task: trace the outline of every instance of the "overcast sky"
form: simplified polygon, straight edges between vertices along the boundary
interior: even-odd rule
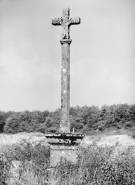
[[[62,17],[62,8],[70,7],[70,17],[80,16],[81,20],[81,25],[72,25],[70,30],[72,42],[70,47],[71,51],[70,59],[71,65],[71,93],[70,106],[82,106],[86,105],[90,106],[94,105],[99,106],[123,103],[134,104],[135,102],[135,0],[0,0],[0,110],[8,111],[9,110],[15,111],[34,110],[48,110],[53,111],[61,106],[61,47],[60,42],[62,31],[62,26],[53,26],[51,23],[52,18]]]

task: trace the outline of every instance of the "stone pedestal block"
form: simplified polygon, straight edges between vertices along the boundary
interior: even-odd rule
[[[47,141],[50,145],[50,167],[52,167],[56,166],[57,163],[60,162],[61,158],[64,159],[64,158],[69,161],[76,162],[77,158],[77,153],[78,147],[80,143],[84,137],[84,135],[82,134],[73,134],[69,133],[71,134],[46,134]]]

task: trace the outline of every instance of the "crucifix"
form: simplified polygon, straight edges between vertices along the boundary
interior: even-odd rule
[[[61,18],[56,18],[52,20],[52,24],[55,25],[61,25],[63,29],[62,33],[62,37],[60,41],[61,45],[61,96],[61,110],[60,129],[60,133],[50,134],[45,134],[47,141],[50,145],[50,166],[55,166],[63,157],[67,159],[66,160],[74,162],[77,160],[76,150],[77,152],[78,148],[77,147],[85,135],[81,134],[75,134],[70,132],[69,110],[70,104],[70,45],[72,40],[70,38],[70,32],[69,30],[71,25],[78,24],[80,24],[80,17],[70,18],[70,8],[65,8],[67,9],[63,9],[62,16]]]
[[[70,127],[69,116],[70,98],[70,45],[72,41],[70,38],[70,27],[71,25],[80,24],[80,18],[78,17],[70,18],[70,10],[69,8],[65,8],[64,10],[63,8],[62,17],[60,18],[56,18],[52,20],[52,24],[56,26],[60,24],[63,28],[62,35],[61,41],[60,39],[62,53],[61,60],[62,60],[61,67],[61,114],[60,129],[62,133],[70,133]]]

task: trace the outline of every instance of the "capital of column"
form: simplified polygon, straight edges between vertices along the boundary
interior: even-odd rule
[[[59,41],[61,42],[59,43],[63,44],[68,43],[66,44],[71,44],[72,40],[70,39],[64,39]]]

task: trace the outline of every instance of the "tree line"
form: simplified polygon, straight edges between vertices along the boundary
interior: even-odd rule
[[[113,105],[109,106],[105,105],[100,108],[97,106],[86,106],[86,105],[82,107],[78,106],[74,107],[70,107],[70,116],[71,132],[74,129],[76,133],[86,133],[93,130],[98,130],[102,131],[106,129],[113,128],[121,129],[122,128],[129,128],[135,126],[135,104],[131,105],[125,104],[119,104],[117,105]],[[0,132],[3,133],[9,133],[30,132],[55,133],[59,133],[60,117],[60,109],[56,109],[55,111],[51,112],[47,110],[43,111],[31,111],[33,112],[27,111],[19,112],[7,111],[9,112],[0,111]]]

